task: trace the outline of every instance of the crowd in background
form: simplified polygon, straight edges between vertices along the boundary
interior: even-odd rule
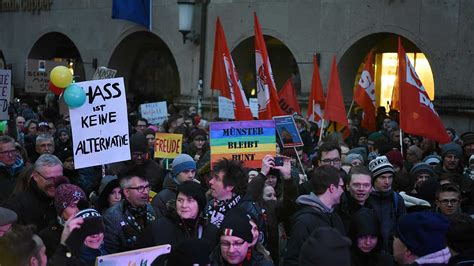
[[[452,142],[443,145],[422,137],[401,133],[398,124],[398,112],[381,110],[377,116],[378,130],[371,133],[360,127],[361,114],[356,112],[350,116],[350,136],[344,139],[339,132],[328,133],[320,142],[318,126],[295,113],[294,119],[304,145],[298,148],[284,148],[277,134],[276,155],[266,155],[258,169],[245,168],[242,161],[221,159],[210,168],[209,123],[200,117],[194,107],[179,109],[171,103],[168,108],[169,118],[161,125],[153,125],[133,111],[129,117],[131,160],[107,165],[75,169],[70,122],[67,117],[61,117],[56,107],[47,101],[46,105],[33,108],[24,103],[10,109],[10,120],[0,128],[0,255],[0,265],[93,265],[98,256],[166,244],[171,244],[171,253],[156,258],[153,265],[371,265],[474,265],[474,132],[460,132],[447,127]],[[183,134],[182,154],[173,159],[153,158],[156,132]]]

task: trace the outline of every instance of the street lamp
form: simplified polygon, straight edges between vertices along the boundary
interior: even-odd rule
[[[192,41],[196,44],[200,36],[192,29],[194,13],[194,7],[197,2],[194,0],[177,0],[178,7],[179,29],[183,36],[183,44],[188,40]]]

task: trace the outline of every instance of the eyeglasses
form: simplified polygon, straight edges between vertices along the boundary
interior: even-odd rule
[[[61,177],[63,176],[48,177],[43,176],[39,171],[35,171],[36,173],[46,181],[52,181],[60,177]]]
[[[454,205],[459,203],[459,200],[457,199],[450,199],[452,200],[446,199],[442,199],[444,200],[439,200],[439,202],[443,205]]]
[[[339,158],[336,158],[332,159],[324,159],[320,161],[323,162],[325,164],[333,164],[340,163],[341,161],[341,159]]]
[[[244,240],[241,241],[232,243],[224,241],[220,243],[221,247],[225,249],[230,249],[231,246],[235,247],[233,248],[238,248],[242,247],[245,242]]]
[[[151,188],[151,186],[150,185],[146,185],[146,186],[130,187],[128,187],[128,189],[132,189],[136,190],[140,193],[142,193],[146,191],[149,192]]]
[[[18,150],[14,149],[16,150],[12,150],[4,151],[0,152],[0,155],[6,155],[10,156],[19,154],[18,153]]]

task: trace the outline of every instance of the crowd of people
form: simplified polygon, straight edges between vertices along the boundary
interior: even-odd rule
[[[68,119],[59,119],[53,109],[35,113],[29,106],[25,105],[13,112],[0,138],[0,265],[95,265],[96,257],[166,244],[171,245],[171,252],[156,258],[152,265],[342,265],[364,266],[379,265],[474,265],[474,131],[460,135],[455,129],[447,128],[452,141],[444,145],[423,137],[400,134],[397,112],[378,113],[378,131],[368,132],[359,126],[360,115],[354,114],[350,120],[350,136],[344,140],[338,132],[327,134],[320,142],[318,126],[295,114],[295,122],[304,146],[297,148],[284,148],[277,135],[276,154],[265,155],[258,169],[247,168],[243,162],[223,158],[210,166],[209,125],[202,120],[193,107],[180,111],[172,104],[169,108],[169,118],[161,125],[149,124],[146,119],[130,114],[130,160],[99,166],[75,169],[72,142],[73,137]],[[183,134],[182,154],[173,159],[153,158],[156,132]]]

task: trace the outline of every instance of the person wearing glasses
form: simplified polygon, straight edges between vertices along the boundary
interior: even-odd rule
[[[132,250],[137,248],[136,242],[148,226],[155,220],[155,213],[152,207],[148,202],[149,193],[151,188],[148,179],[135,173],[129,173],[119,178],[120,186],[121,186],[124,198],[120,203],[116,204],[107,210],[103,216],[105,227],[105,248],[110,253],[122,252]]]
[[[436,192],[436,200],[435,202],[436,206],[436,210],[443,215],[449,217],[453,215],[453,214],[457,214],[461,213],[461,192],[456,184],[449,183],[440,186]]]
[[[18,215],[18,223],[24,225],[33,224],[36,226],[36,230],[39,231],[45,228],[56,220],[56,210],[54,206],[54,200],[56,189],[56,187],[60,181],[64,181],[62,163],[56,156],[49,154],[43,154],[36,160],[27,189],[16,194],[9,198],[5,203],[5,207],[14,210]]]
[[[29,156],[32,162],[36,161],[37,158],[43,154],[53,154],[55,150],[55,145],[54,140],[52,135],[45,133],[47,134],[41,134],[36,137],[35,144],[35,152]]]
[[[148,125],[148,120],[144,118],[138,118],[135,123],[135,127],[134,128],[136,132],[144,133]]]
[[[14,139],[8,136],[0,136],[0,204],[9,197],[12,193],[14,189],[19,174],[24,167],[24,163],[22,159],[19,155],[19,153],[15,146],[15,142]]]
[[[312,172],[310,181],[313,187],[313,191],[308,195],[299,196],[296,201],[300,208],[294,215],[292,221],[289,239],[287,245],[287,251],[285,258],[284,265],[298,265],[299,253],[303,244],[315,229],[322,227],[331,227],[337,230],[343,235],[345,235],[345,230],[344,225],[339,215],[334,211],[334,207],[340,202],[340,198],[344,191],[344,183],[341,177],[341,171],[329,165],[324,165],[317,168]]]

